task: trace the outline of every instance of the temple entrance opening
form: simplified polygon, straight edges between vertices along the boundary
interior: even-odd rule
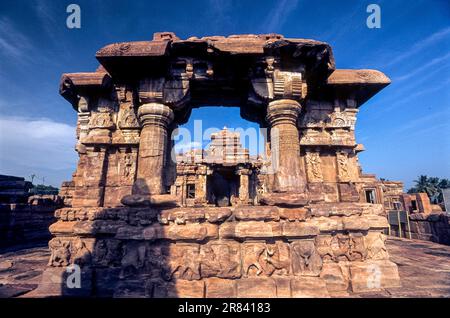
[[[211,176],[207,177],[208,201],[208,203],[213,204],[221,207],[233,205],[233,204],[239,197],[239,179],[234,170],[233,167],[216,167],[213,172]]]
[[[265,146],[264,131],[261,131],[259,125],[241,118],[239,107],[220,107],[221,116],[216,116],[219,107],[204,107],[193,110],[189,122],[179,127],[173,138],[176,142],[174,146],[176,153],[176,178],[174,183],[171,187],[171,194],[177,195],[184,206],[208,205],[213,206],[229,206],[254,204],[260,183],[257,176],[264,159]]]

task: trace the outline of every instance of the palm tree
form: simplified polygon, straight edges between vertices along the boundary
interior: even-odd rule
[[[425,175],[420,175],[417,180],[414,180],[415,186],[409,189],[408,192],[409,193],[426,192],[429,197],[432,203],[436,204],[442,201],[442,193],[441,189],[448,188],[450,187],[450,180],[446,179],[442,179],[435,177],[429,177]]]

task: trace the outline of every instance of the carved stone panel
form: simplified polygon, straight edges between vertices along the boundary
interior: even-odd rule
[[[235,242],[226,242],[222,243],[218,242],[214,242],[203,245],[201,248],[200,257],[201,260],[200,265],[201,277],[239,278],[241,275],[241,271],[240,252],[239,243]]]
[[[256,242],[254,243],[246,243],[242,246],[243,268],[243,273],[245,277],[252,276],[257,276],[286,275],[290,273],[290,252],[287,244],[280,242],[272,244],[260,243]]]
[[[384,234],[377,232],[369,232],[364,238],[364,242],[367,248],[367,257],[370,259],[380,260],[383,259],[388,259],[388,253],[385,245],[386,237]]]
[[[323,180],[320,153],[318,152],[313,152],[307,151],[305,156],[306,166],[308,181],[311,182],[322,182]]]
[[[339,181],[343,182],[347,182],[351,180],[350,172],[349,161],[347,152],[338,152],[336,153],[337,163],[338,175]]]
[[[321,271],[323,262],[321,257],[316,248],[314,241],[310,240],[303,240],[299,241],[296,241],[291,244],[292,264],[293,271],[294,275],[309,276],[319,276]]]
[[[100,266],[115,266],[120,265],[121,251],[121,243],[119,240],[109,239],[100,239],[95,243],[94,254],[93,252],[94,260],[93,258],[94,263]]]
[[[67,266],[70,264],[77,264],[81,266],[85,265],[89,265],[91,262],[92,256],[92,240],[83,240],[77,237],[78,238],[54,238],[49,241],[49,247],[51,251],[50,259],[48,265],[55,267]]]
[[[168,280],[172,278],[190,280],[196,280],[200,279],[200,246],[196,244],[170,244],[163,247],[163,253],[165,261],[164,267],[166,265],[165,273],[163,273],[164,277]]]
[[[118,127],[121,129],[138,129],[140,126],[137,118],[136,113],[133,107],[130,103],[125,103],[120,106],[120,109],[118,117]]]
[[[120,148],[118,149],[112,149],[108,155],[108,160],[107,185],[110,186],[129,186],[133,185],[134,180],[136,171],[137,155],[136,151],[132,152],[127,152],[127,148]]]
[[[97,129],[95,128],[102,129],[111,129],[115,126],[113,121],[112,120],[111,113],[109,112],[96,112],[92,113],[90,118],[89,125],[90,129]]]

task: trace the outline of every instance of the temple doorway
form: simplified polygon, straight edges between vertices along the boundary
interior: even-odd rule
[[[260,130],[259,124],[243,119],[237,107],[222,107],[222,116],[213,116],[217,111],[217,107],[203,107],[199,109],[194,109],[188,122],[180,127],[189,131],[191,139],[186,140],[185,136],[177,139],[174,146],[177,154],[176,159],[176,178],[174,183],[171,187],[171,193],[181,196],[180,201],[184,206],[206,205],[223,207],[228,206],[254,204],[259,183],[256,172],[262,164],[265,150],[265,138]],[[191,135],[202,133],[201,137]],[[186,130],[180,133],[187,134]]]
[[[233,205],[239,198],[239,177],[240,176],[236,175],[234,167],[215,167],[214,171],[211,175],[207,177],[208,201],[209,204],[213,204],[221,207]]]

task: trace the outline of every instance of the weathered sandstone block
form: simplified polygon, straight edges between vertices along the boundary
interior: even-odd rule
[[[329,297],[329,295],[325,281],[319,277],[302,277],[300,278],[296,278],[291,280],[291,287],[292,297],[297,298],[314,298],[321,297],[319,298]]]
[[[205,281],[206,289],[206,298],[232,298],[236,297],[237,293],[236,288],[236,280],[225,279],[215,278],[210,278]]]
[[[278,221],[280,217],[279,211],[277,207],[271,207],[273,206],[265,207],[267,206],[262,206],[257,209],[250,207],[243,206],[241,207],[236,207],[234,213],[236,220],[243,221]]]
[[[357,262],[353,262],[350,266],[351,285],[353,292],[364,292],[383,288],[400,287],[400,281],[396,264],[387,260],[373,260],[375,261]]]
[[[343,264],[335,263],[327,263],[329,262],[323,264],[322,270],[320,274],[320,278],[321,278],[325,281],[328,292],[338,292],[347,291],[349,284],[349,274],[347,266]]]
[[[273,279],[269,278],[248,278],[237,281],[237,297],[248,298],[267,298],[265,297],[273,298],[277,297],[277,290],[276,283]]]

